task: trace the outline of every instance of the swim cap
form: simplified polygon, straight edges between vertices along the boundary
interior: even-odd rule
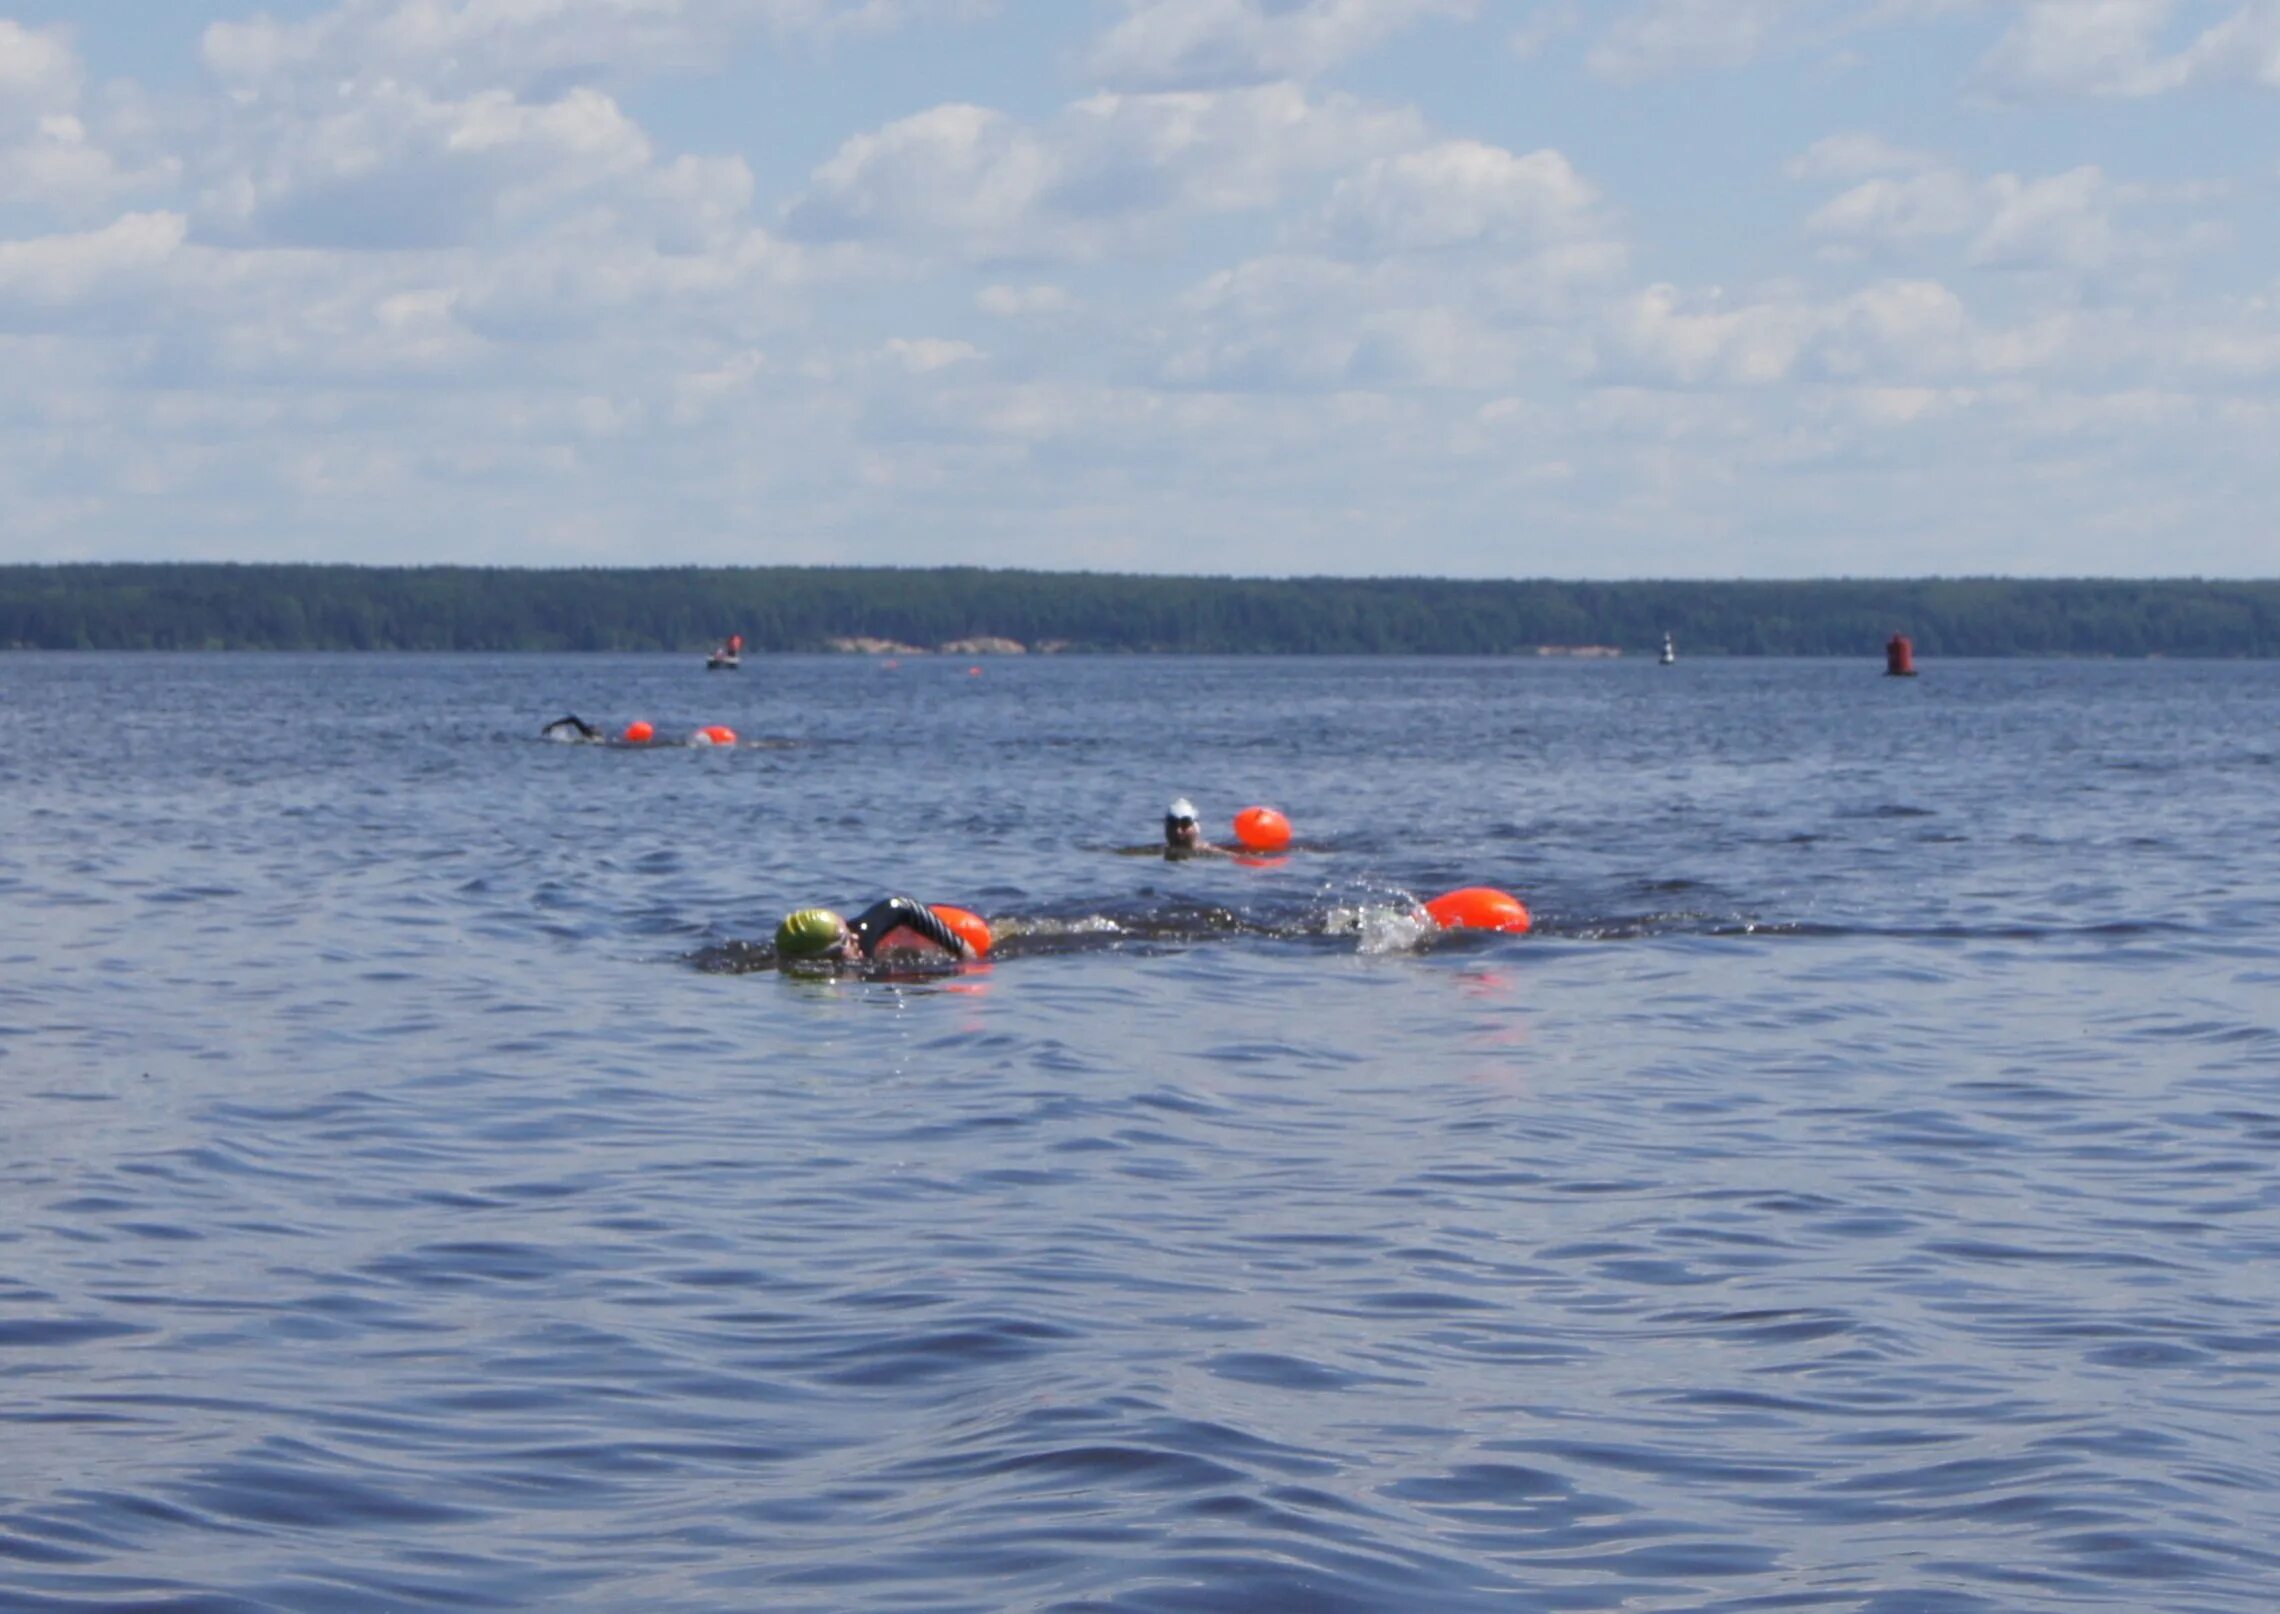
[[[1188,798],[1182,797],[1173,801],[1167,809],[1165,814],[1167,822],[1192,822],[1197,820],[1196,810]]]
[[[846,923],[839,915],[823,908],[810,908],[797,911],[785,917],[776,930],[775,945],[779,957],[785,959],[803,959],[819,957],[831,951],[847,933]]]

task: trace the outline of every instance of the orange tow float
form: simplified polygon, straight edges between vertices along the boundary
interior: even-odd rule
[[[1292,839],[1292,828],[1287,818],[1275,809],[1263,806],[1251,806],[1237,814],[1232,825],[1236,839],[1245,849],[1261,852],[1277,852],[1287,849]]]
[[[986,957],[992,943],[992,934],[986,922],[971,911],[949,905],[929,904],[930,911],[949,929],[966,943],[974,960]],[[930,940],[909,926],[897,926],[882,937],[877,945],[877,952],[882,955],[904,952],[929,952],[938,950]]]
[[[1472,887],[1449,892],[1424,904],[1426,913],[1443,928],[1481,930],[1513,934],[1526,934],[1532,927],[1531,915],[1521,901],[1509,893],[1492,888]]]
[[[962,938],[971,949],[974,957],[978,959],[988,955],[993,939],[989,926],[981,917],[971,911],[949,905],[933,904],[930,909],[948,928]]]

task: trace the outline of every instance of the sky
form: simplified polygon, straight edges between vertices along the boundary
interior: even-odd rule
[[[1204,574],[1614,578],[1947,575],[2280,576],[2280,0],[271,0],[0,0],[0,561],[209,560],[501,565],[948,564]]]

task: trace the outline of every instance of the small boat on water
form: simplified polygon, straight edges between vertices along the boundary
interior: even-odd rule
[[[1662,648],[1658,660],[1658,664],[1664,666],[1674,665],[1677,660],[1673,638],[1670,634],[1666,633],[1663,638]]]
[[[741,635],[733,635],[715,647],[707,658],[705,665],[708,671],[723,670],[739,670],[741,662]]]

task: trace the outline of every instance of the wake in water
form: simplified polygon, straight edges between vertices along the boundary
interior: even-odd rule
[[[1320,947],[1363,956],[1397,955],[1505,944],[1520,938],[1444,927],[1434,921],[1417,895],[1399,886],[1359,882],[1325,885],[1308,902],[1242,909],[1222,904],[1174,901],[1152,904],[1079,905],[1067,911],[986,915],[993,939],[986,962],[1122,951],[1158,956],[1226,942],[1260,942]],[[1538,920],[1532,935],[1540,939],[1576,941],[1623,940],[1669,935],[1768,936],[1809,933],[1806,926],[1764,924],[1730,915],[1658,913]],[[705,972],[731,974],[777,969],[781,961],[772,941],[732,939],[689,954],[689,962]],[[953,973],[971,964],[904,953],[888,963],[849,973]]]
[[[1217,942],[1245,939],[1298,943],[1333,944],[1366,954],[1404,952],[1456,939],[1462,933],[1441,931],[1414,896],[1395,887],[1346,893],[1303,906],[1247,912],[1221,904],[1178,902],[1148,906],[1085,907],[1073,912],[987,916],[992,938],[988,961],[1114,951],[1169,953]],[[772,942],[735,939],[696,952],[690,959],[699,968],[716,974],[775,969],[781,961]],[[890,967],[899,972],[910,967],[913,957],[903,954]],[[940,960],[933,966],[947,972],[961,967],[956,961]]]

